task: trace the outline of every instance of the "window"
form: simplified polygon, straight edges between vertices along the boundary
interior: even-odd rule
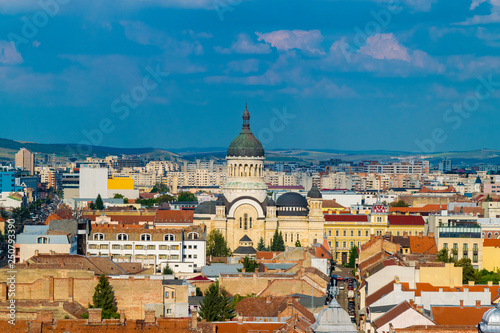
[[[171,259],[174,260],[178,260],[179,259],[179,255],[171,255]]]
[[[357,243],[357,247],[360,248],[361,246],[361,242],[358,241]]]
[[[328,236],[332,236],[332,234],[331,230],[328,230]]]
[[[155,250],[156,248],[156,246],[154,245],[148,245],[147,248],[149,250]]]
[[[169,292],[167,292],[169,291],[165,292],[165,298],[169,298]]]
[[[104,234],[100,233],[97,233],[93,235],[93,240],[100,240],[100,241],[105,239],[105,238]]]
[[[292,243],[293,241],[293,234],[290,234],[291,239],[290,240]]]
[[[190,232],[189,234],[188,232],[187,238],[188,240],[192,240],[199,239],[199,234],[195,232]]]
[[[164,237],[164,241],[174,241],[175,238],[173,234],[165,234]]]
[[[135,248],[137,250],[143,250],[144,248],[144,246],[142,245],[136,245]]]
[[[193,257],[193,259],[197,259],[197,254],[194,254]]]
[[[193,249],[197,249],[197,245],[193,245]]]
[[[351,229],[350,234],[351,237],[354,236],[354,230],[352,230]]]
[[[297,232],[297,234],[296,237],[297,235],[296,239],[299,240],[299,234]]]
[[[252,217],[250,217],[249,220],[249,228],[252,228]]]
[[[343,230],[343,236],[346,236],[347,234],[346,230]]]
[[[132,245],[124,245],[124,249],[129,250],[133,249],[132,248]]]
[[[127,241],[128,239],[128,235],[123,233],[121,233],[117,235],[117,240],[122,241]]]
[[[344,240],[343,244],[343,248],[346,248],[347,247],[346,243],[347,244]]]
[[[468,245],[469,244],[465,243],[463,245],[463,258],[468,258]]]
[[[336,236],[339,236],[339,230],[336,230]]]
[[[161,250],[168,250],[168,246],[166,245],[160,245],[159,248]]]
[[[350,248],[354,247],[354,243],[352,240],[350,243]]]
[[[448,244],[446,243],[444,243],[443,246],[444,249],[448,250]]]
[[[244,230],[247,230],[248,228],[248,214],[245,213],[244,216]]]
[[[361,230],[358,230],[358,237],[362,236],[361,235]]]
[[[287,239],[287,235],[289,234],[286,233],[284,234],[285,238],[284,236],[284,241],[287,242],[288,240]]]
[[[170,245],[170,250],[179,250],[179,245],[172,245],[171,247]]]
[[[48,238],[46,237],[38,237],[37,239],[37,243],[40,244],[45,244],[49,243],[48,240]]]
[[[242,217],[240,217],[239,221],[240,219],[240,226],[239,226],[241,230],[242,228]]]
[[[339,243],[337,240],[335,243],[335,248],[338,248],[339,247]]]
[[[365,236],[368,237],[369,235],[369,230],[366,230],[365,232]]]
[[[490,232],[488,232],[488,239],[491,239],[492,233]]]
[[[97,245],[95,244],[89,244],[89,249],[97,249]]]
[[[169,314],[172,314],[172,310],[170,309],[165,310],[168,311],[165,313]]]
[[[116,245],[112,245],[112,249],[117,250],[121,249],[121,247],[122,246],[118,245],[114,244]]]
[[[398,236],[400,236],[400,231],[398,230],[396,234]]]
[[[140,238],[142,242],[143,241],[151,241],[151,235],[149,234],[141,234]]]
[[[108,249],[108,244],[101,244],[100,247],[100,249]]]
[[[159,259],[168,259],[168,256],[166,255],[159,255]]]

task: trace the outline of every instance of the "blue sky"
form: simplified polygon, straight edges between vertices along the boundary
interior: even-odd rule
[[[0,102],[4,123],[0,137],[46,143],[85,143],[121,147],[226,147],[239,131],[246,98],[251,115],[251,128],[268,148],[386,149],[412,151],[443,150],[500,149],[499,112],[500,82],[500,0],[451,1],[421,0],[380,1],[274,0],[129,0],[115,1],[39,0],[0,0]],[[150,74],[156,71],[156,80]]]

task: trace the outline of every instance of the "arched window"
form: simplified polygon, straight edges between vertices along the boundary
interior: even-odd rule
[[[199,234],[195,232],[190,232],[189,234],[188,232],[187,238],[188,240],[192,240],[199,239]]]
[[[247,230],[248,228],[248,214],[245,213],[244,216],[244,230]]]
[[[496,231],[494,235],[496,240],[497,238],[498,240],[499,233],[497,232]]]
[[[290,241],[293,242],[293,234],[294,233],[290,234]]]
[[[117,240],[120,241],[127,241],[128,239],[128,235],[124,233],[121,233],[117,235]]]
[[[93,240],[97,240],[101,241],[105,239],[105,238],[104,234],[100,233],[97,233],[93,235]]]
[[[239,226],[241,230],[242,227],[242,217],[240,217],[240,221]]]
[[[492,234],[490,231],[488,234],[488,239],[491,239]]]
[[[48,238],[46,237],[38,237],[37,239],[37,243],[40,244],[47,244],[48,242]]]
[[[285,238],[284,236],[284,241],[287,242],[287,235],[289,234],[286,233],[284,234]]]
[[[149,234],[141,234],[140,238],[142,242],[143,241],[151,241],[151,235]]]
[[[173,234],[165,234],[164,237],[164,241],[174,241],[175,238]]]
[[[250,217],[249,220],[249,228],[252,228],[252,217]]]

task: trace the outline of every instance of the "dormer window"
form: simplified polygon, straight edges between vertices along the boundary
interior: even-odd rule
[[[151,235],[149,234],[142,234],[140,237],[141,241],[151,241]]]
[[[174,241],[175,238],[173,234],[168,234],[164,235],[164,241]]]
[[[105,238],[104,234],[100,233],[97,233],[93,235],[93,240],[101,241],[105,239]]]
[[[46,237],[38,237],[37,239],[37,243],[40,244],[48,244],[49,242],[48,243],[48,238]]]
[[[192,233],[188,233],[187,238],[187,239],[192,240],[199,239],[199,234],[195,232],[190,232]]]
[[[124,233],[121,233],[117,235],[117,240],[120,241],[127,241],[128,239],[128,235]]]

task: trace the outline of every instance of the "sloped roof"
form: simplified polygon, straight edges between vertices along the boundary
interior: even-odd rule
[[[238,302],[235,308],[236,312],[245,317],[278,317],[280,313],[285,310],[290,301],[293,307],[303,316],[308,319],[310,323],[314,323],[315,321],[314,315],[299,303],[295,298],[288,296],[278,296],[274,297],[248,297]]]
[[[409,236],[410,244],[410,252],[413,254],[437,254],[437,246],[434,237],[424,236]]]
[[[323,200],[322,205],[323,208],[345,208],[345,207],[341,205],[335,200]]]
[[[427,319],[432,322],[433,321],[429,318],[425,316],[416,310],[406,301],[404,301],[393,308],[381,316],[379,317],[374,321],[373,320],[373,325],[375,328],[379,328],[390,322],[402,314],[409,310],[414,311]]]
[[[160,223],[164,222],[181,223],[192,223],[193,219],[194,211],[190,210],[164,210],[158,209],[156,213],[155,220],[156,223],[160,222]]]
[[[29,264],[27,268],[31,269],[72,269],[92,271],[97,275],[105,274],[108,275],[114,275],[127,274],[127,272],[108,257],[87,257],[79,255],[61,254],[55,254],[51,255],[47,254],[39,254],[28,259]],[[26,268],[26,267],[23,263],[21,267]]]
[[[389,225],[425,225],[425,222],[422,216],[416,215],[389,215],[388,217],[388,221]]]
[[[367,215],[357,214],[332,214],[330,215],[325,215],[325,221],[336,221],[341,222],[345,221],[350,222],[368,222],[368,217]]]
[[[466,306],[462,307],[458,306],[435,306],[431,305],[431,311],[433,320],[439,325],[477,325],[481,320],[485,312],[494,306],[483,306],[479,307],[471,306]]]

